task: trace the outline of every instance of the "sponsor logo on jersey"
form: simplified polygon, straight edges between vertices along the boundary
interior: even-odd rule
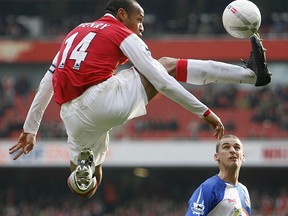
[[[205,208],[204,204],[195,203],[194,201],[193,206],[191,209],[193,213],[193,214],[202,215],[204,214],[204,210]]]
[[[234,208],[234,212],[236,212],[232,215],[235,216],[249,216],[249,215],[245,209],[241,208],[240,209]]]
[[[228,199],[228,203],[237,203],[237,200],[235,199]]]

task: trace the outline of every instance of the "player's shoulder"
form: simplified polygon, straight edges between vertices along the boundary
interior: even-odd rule
[[[242,189],[248,193],[248,189],[245,185],[240,182],[238,182],[238,187],[242,188]]]
[[[209,191],[220,190],[226,187],[226,186],[225,182],[220,179],[218,175],[215,175],[211,177],[206,180],[202,183],[202,188],[205,188],[206,192],[207,190]]]
[[[219,177],[218,175],[213,175],[215,176],[212,176],[204,181],[203,184],[206,185],[212,185],[219,184],[219,182],[223,182]]]

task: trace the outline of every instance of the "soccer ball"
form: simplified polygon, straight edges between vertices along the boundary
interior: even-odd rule
[[[248,0],[235,0],[229,4],[225,9],[222,16],[222,20],[225,30],[232,36],[236,38],[247,38],[251,36],[258,31],[259,28],[261,24],[261,14],[259,8],[252,2]]]

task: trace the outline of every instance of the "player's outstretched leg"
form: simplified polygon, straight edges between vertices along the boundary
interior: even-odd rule
[[[257,78],[255,73],[249,68],[217,61],[207,60],[185,59],[181,59],[177,61],[176,70],[176,74],[175,78],[180,82],[185,82],[191,84],[198,85],[202,85],[210,83],[238,83],[255,84]]]
[[[251,41],[252,49],[249,60],[247,62],[245,67],[249,68],[254,71],[257,77],[256,81],[255,86],[264,86],[271,82],[271,75],[272,75],[267,66],[266,57],[265,53],[266,49],[263,47],[262,40],[259,35],[260,34],[255,34],[251,36]]]
[[[98,186],[96,178],[94,175],[95,170],[94,159],[94,155],[92,150],[88,148],[84,148],[80,153],[78,157],[78,160],[76,170],[74,170],[71,174],[68,179],[68,185],[71,191],[78,195],[82,197],[90,198],[95,192]]]
[[[186,59],[177,59],[169,57],[163,57],[158,60],[166,69],[170,75],[174,77],[180,82],[185,82],[190,84],[201,85],[211,83],[239,83],[252,84],[256,86],[263,86],[268,84],[271,80],[271,74],[268,69],[267,66],[265,54],[265,49],[262,44],[261,39],[256,35],[251,36],[252,50],[248,61],[244,66],[240,66],[232,64],[228,64],[223,62],[208,60]]]

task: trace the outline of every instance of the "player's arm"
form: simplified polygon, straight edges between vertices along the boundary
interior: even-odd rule
[[[176,102],[191,112],[197,115],[202,118],[208,123],[213,126],[214,130],[214,134],[218,139],[223,135],[224,131],[224,127],[219,117],[209,110],[207,106],[202,103],[192,94],[183,87],[177,80],[170,76],[164,67],[157,60],[152,57],[150,52],[146,44],[136,35],[133,34],[128,37],[122,42],[120,47],[123,52],[130,60],[135,66],[148,80],[156,89],[158,91],[162,93],[162,94]]]
[[[36,135],[38,131],[43,115],[53,95],[53,91],[52,78],[55,68],[56,62],[58,55],[58,53],[54,59],[51,66],[45,74],[40,83],[36,94],[31,105],[25,120],[23,127],[23,131],[20,135],[17,144],[13,146],[9,149],[9,153],[12,154],[15,152],[18,152],[14,159],[15,160],[24,153],[26,154],[30,152],[33,148],[36,141]]]
[[[251,201],[249,192],[246,186],[240,183],[239,183],[241,186],[242,190],[243,190],[245,195],[243,196],[242,196],[244,200],[242,203],[242,208],[244,208],[248,214],[248,215],[252,215],[251,208]],[[244,203],[246,204],[244,205],[243,205],[243,203]]]
[[[211,210],[211,201],[212,193],[207,191],[207,189],[203,184],[197,188],[193,193],[188,203],[188,208],[186,213],[185,216],[206,216]]]
[[[53,62],[49,69],[45,74],[40,83],[36,94],[28,112],[23,128],[24,132],[28,133],[37,134],[43,115],[53,95],[53,88],[52,79],[55,68],[55,64]]]
[[[155,59],[151,55],[145,43],[136,35],[132,34],[123,41],[120,47],[125,55],[129,58],[134,65],[148,80],[157,90],[169,98],[173,100],[183,106],[190,111],[198,115],[198,116],[202,116],[208,110],[207,106],[202,103],[195,97],[189,92],[178,82],[171,76],[167,72],[165,68]]]

